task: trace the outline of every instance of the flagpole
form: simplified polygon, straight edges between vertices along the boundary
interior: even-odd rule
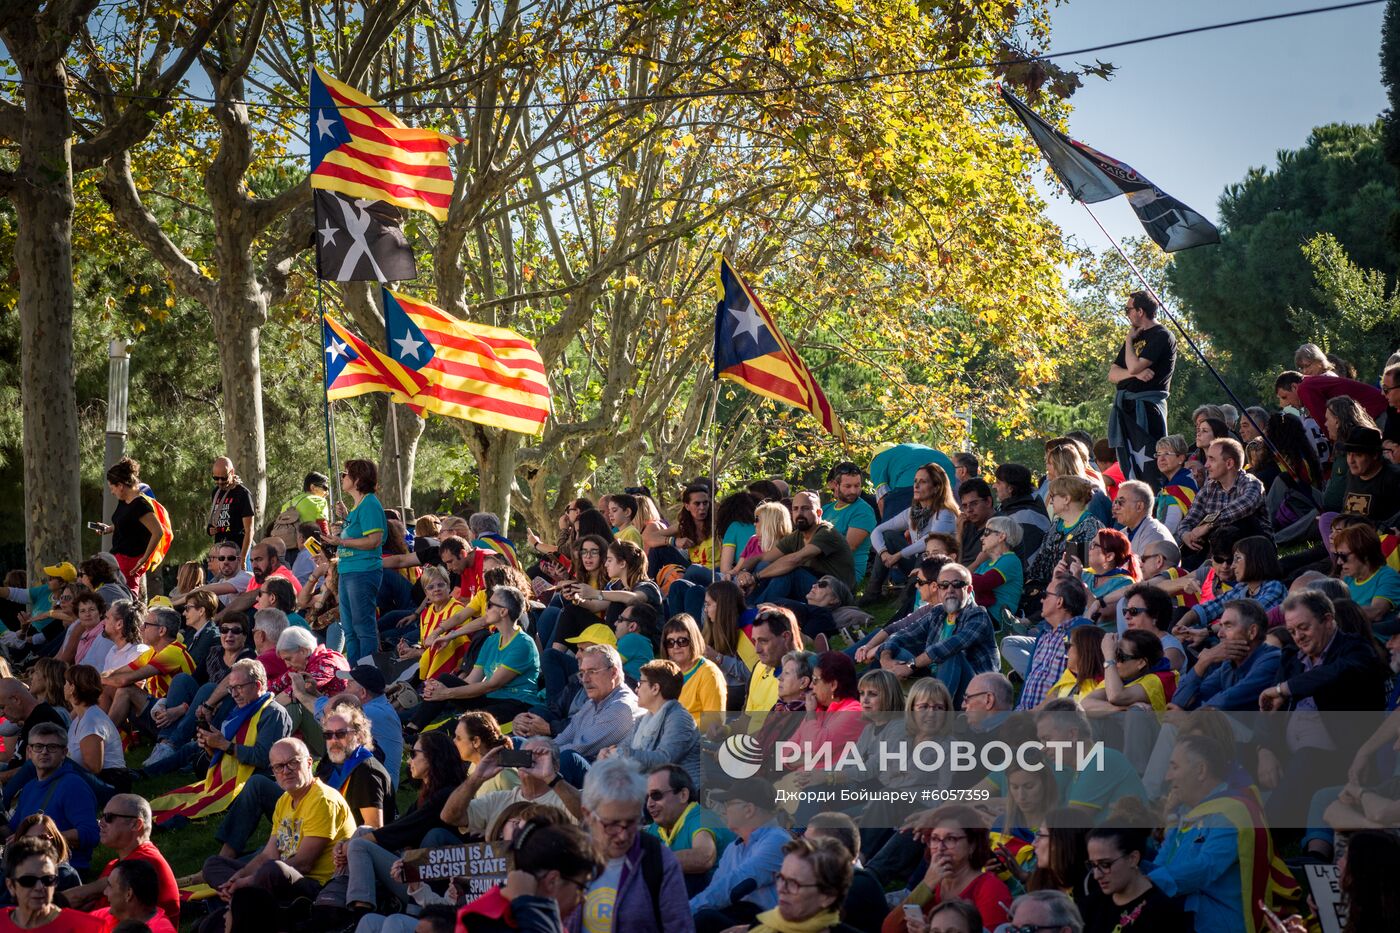
[[[324,418],[327,455],[328,459],[329,499],[330,515],[334,517],[337,491],[339,489],[336,446],[330,398],[328,394],[329,382],[329,365],[325,348],[325,336],[327,328],[324,306],[323,285],[318,268],[316,277],[317,289],[317,302],[321,334],[320,342],[322,346],[321,359],[323,371]]]
[[[1248,409],[1206,357],[1182,323],[1171,311],[1127,253],[1122,249],[1117,239],[1106,230],[1086,201],[1077,201],[1112,245],[1115,250],[1132,271],[1144,288],[1179,331],[1191,350],[1224,390],[1243,418],[1247,419],[1275,456],[1292,476],[1294,471],[1265,432],[1264,428],[1249,413]]]
[[[717,470],[717,456],[718,434],[715,428],[718,412],[719,381],[717,377],[712,379],[711,415],[708,428],[711,451],[711,507],[709,516],[711,544],[711,557],[713,564],[714,579],[718,579],[722,564],[717,539],[717,524],[716,517],[720,486]]]
[[[393,440],[394,463],[397,481],[397,487],[398,497],[402,500],[408,499],[404,486],[402,472],[400,441],[397,429],[396,405],[391,395],[387,400],[388,408],[387,429],[391,432]],[[400,501],[399,506],[402,514],[407,522],[408,505],[407,501]]]

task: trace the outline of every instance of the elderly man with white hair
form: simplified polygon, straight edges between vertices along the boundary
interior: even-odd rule
[[[1016,899],[1012,904],[1010,928],[1017,930],[1033,929],[1042,933],[1083,933],[1085,926],[1080,911],[1070,896],[1059,890],[1042,890],[1026,894]]]
[[[583,689],[570,708],[564,730],[555,738],[561,754],[560,773],[564,779],[575,786],[581,786],[590,764],[602,749],[619,744],[630,735],[635,720],[642,715],[636,695],[625,683],[621,657],[613,646],[602,644],[585,646],[579,653],[579,678]]]
[[[959,563],[947,563],[938,572],[935,597],[940,603],[934,611],[886,642],[881,649],[881,666],[905,681],[921,676],[934,675],[947,686],[958,704],[974,675],[1000,671],[1000,655],[995,636],[995,627],[986,609],[976,604],[970,571]],[[899,660],[903,652],[913,656],[910,661]]]
[[[637,763],[614,757],[595,764],[584,781],[582,793],[583,822],[605,863],[604,871],[583,890],[583,909],[574,913],[569,922],[570,933],[582,933],[585,918],[597,915],[599,907],[610,909],[612,930],[633,933],[666,933],[695,930],[683,874],[675,855],[658,837],[640,831],[648,784]]]

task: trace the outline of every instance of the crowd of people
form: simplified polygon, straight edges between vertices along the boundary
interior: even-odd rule
[[[1382,876],[1400,870],[1400,678],[1400,355],[1386,361],[1376,387],[1311,343],[1300,348],[1267,407],[1202,406],[1178,435],[1166,415],[1176,348],[1149,295],[1133,294],[1123,348],[1107,375],[1119,390],[1106,438],[1077,432],[1045,441],[1044,464],[984,463],[915,443],[884,444],[868,463],[837,462],[811,490],[769,477],[728,489],[700,476],[660,501],[644,486],[566,502],[556,529],[516,542],[493,513],[407,517],[378,501],[376,464],[352,458],[337,479],[314,472],[258,533],[254,500],[226,456],[213,461],[207,559],[182,565],[168,588],[148,572],[160,530],[136,461],[123,459],[106,476],[118,503],[94,557],[47,566],[37,586],[10,574],[0,687],[6,929],[206,930],[656,931],[1135,933],[1309,930],[1333,904],[1310,899],[1304,868],[1320,865],[1336,883],[1346,932],[1384,929],[1399,897]],[[848,749],[869,765],[894,738],[929,747],[1005,740],[1021,751],[1002,766],[955,770],[773,763],[738,776],[725,763],[736,737],[756,748]],[[420,852],[486,842],[505,859],[497,884],[419,876]],[[197,820],[214,826],[217,850],[178,881],[159,845]],[[137,793],[155,777],[182,771],[190,783],[152,798]],[[1050,748],[1098,751],[1094,768],[1051,759]]]

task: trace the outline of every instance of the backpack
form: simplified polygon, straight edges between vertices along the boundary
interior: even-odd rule
[[[298,529],[301,523],[301,518],[297,506],[298,501],[305,497],[305,492],[301,495],[292,499],[268,528],[266,537],[275,537],[281,540],[287,552],[295,550],[298,545]]]

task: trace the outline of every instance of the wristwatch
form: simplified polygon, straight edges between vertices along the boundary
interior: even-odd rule
[[[556,774],[553,779],[548,782],[547,786],[551,788],[555,787],[562,779],[562,775],[557,773]]]

